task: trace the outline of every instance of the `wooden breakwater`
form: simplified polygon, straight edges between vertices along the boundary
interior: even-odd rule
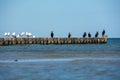
[[[100,43],[98,44],[107,43],[107,36],[105,36],[101,38],[0,38],[0,46],[9,45],[24,44],[96,44]]]

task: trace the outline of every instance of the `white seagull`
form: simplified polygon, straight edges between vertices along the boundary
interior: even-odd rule
[[[14,31],[12,34],[13,39],[14,38],[16,38],[16,33]]]
[[[4,36],[7,37],[8,33],[6,32],[5,31]]]
[[[32,36],[32,34],[28,32],[27,31],[25,35],[28,37],[28,38]]]
[[[25,35],[25,32],[23,32],[18,35],[22,37]]]
[[[29,33],[29,37],[33,36],[31,35],[33,34]]]
[[[29,37],[29,33],[27,32],[26,31],[25,36]]]
[[[34,36],[31,37],[35,38],[35,34]]]
[[[21,36],[18,34],[17,37],[18,38]]]
[[[6,32],[5,31],[4,36],[8,38],[9,36],[10,38],[10,32]]]
[[[10,37],[10,32],[8,32],[7,36]]]

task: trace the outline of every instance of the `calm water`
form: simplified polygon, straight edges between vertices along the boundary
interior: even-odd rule
[[[58,45],[42,45],[38,44],[26,45],[20,45],[4,46],[0,46],[0,80],[32,80],[30,79],[37,80],[102,80],[120,80],[120,38],[110,38],[112,39],[108,39],[108,43],[106,44],[84,44]]]
[[[0,52],[89,52],[104,51],[113,51],[118,52],[116,51],[120,52],[120,38],[110,38],[112,39],[108,39],[108,43],[106,44],[72,44],[66,45],[68,44],[64,45],[42,45],[38,44],[26,45],[17,45],[13,46],[15,45],[11,46],[0,46]]]

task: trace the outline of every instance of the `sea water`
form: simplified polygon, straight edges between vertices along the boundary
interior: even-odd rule
[[[18,45],[4,46],[0,46],[0,80],[102,80],[120,80],[120,38],[110,38],[106,44],[72,44],[56,45],[52,44],[48,45],[34,44]]]

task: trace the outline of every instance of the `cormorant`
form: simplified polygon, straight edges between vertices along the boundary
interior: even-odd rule
[[[95,37],[98,37],[98,32],[96,32]]]
[[[86,32],[84,32],[83,37],[84,39],[86,36]]]
[[[89,31],[88,36],[90,39],[91,37],[91,35]]]
[[[68,38],[70,38],[71,37],[71,33],[69,32],[68,34]]]
[[[105,34],[105,30],[103,28],[102,35],[103,37]]]
[[[55,37],[54,36],[54,34],[52,30],[51,32],[51,38]]]

